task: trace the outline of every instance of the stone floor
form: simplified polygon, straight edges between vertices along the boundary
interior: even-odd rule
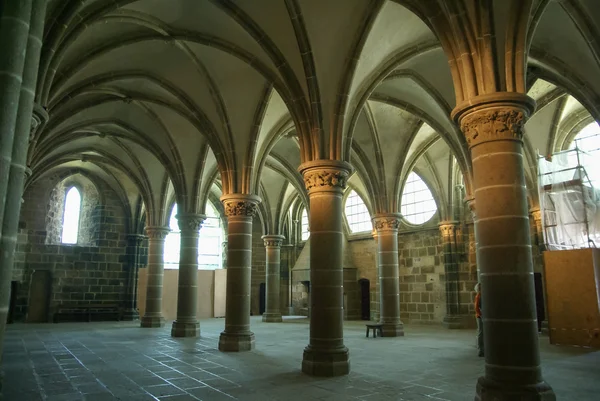
[[[9,325],[4,348],[4,401],[62,401],[83,400],[94,401],[117,400],[137,401],[230,400],[290,401],[329,400],[473,400],[476,379],[483,371],[484,361],[476,356],[473,331],[450,331],[439,327],[405,326],[405,338],[366,338],[362,322],[347,322],[345,329],[346,343],[351,350],[352,372],[349,376],[329,379],[307,377],[300,372],[302,350],[307,343],[308,329],[307,319],[287,319],[283,324],[263,323],[257,318],[252,318],[252,327],[257,339],[255,352],[225,355],[217,350],[218,335],[225,323],[221,318],[201,321],[202,339],[174,339],[169,336],[170,324],[162,329],[140,329],[136,322],[109,323]],[[542,355],[545,377],[555,390],[559,401],[600,400],[600,352],[580,348],[549,346],[546,338],[542,338]]]

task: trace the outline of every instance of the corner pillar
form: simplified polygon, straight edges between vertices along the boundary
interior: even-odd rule
[[[404,336],[403,324],[400,318],[399,264],[398,257],[398,230],[400,223],[400,215],[396,214],[378,214],[373,219],[375,229],[377,233],[379,277],[380,289],[380,324],[382,324],[382,335],[385,337],[391,337]]]
[[[200,333],[199,323],[197,319],[198,287],[197,289],[198,273],[198,249],[199,231],[206,216],[199,214],[185,214],[183,213],[176,216],[180,230],[180,258],[178,274],[177,315],[176,319],[172,324],[171,337],[197,337]]]
[[[349,352],[343,341],[343,256],[342,252],[344,238],[342,228],[343,209],[342,198],[344,189],[352,167],[344,162],[329,160],[318,160],[302,164],[299,169],[304,179],[310,202],[309,225],[311,230],[310,263],[310,341],[303,353],[302,372],[314,376],[337,376],[349,374],[350,369]]]
[[[144,235],[136,234],[132,234],[127,236],[129,252],[129,266],[127,279],[128,283],[126,304],[124,310],[122,318],[127,321],[131,321],[139,319],[139,312],[137,306],[137,286],[138,280],[139,258],[140,247],[143,241],[146,237]]]
[[[443,319],[443,326],[449,329],[460,329],[466,326],[460,314],[460,284],[457,244],[457,231],[459,231],[459,223],[455,221],[444,221],[439,224],[440,233],[442,241],[443,257],[445,276],[446,304],[446,314]]]
[[[379,257],[376,253],[375,258],[376,274],[377,274],[375,282],[375,291],[372,297],[373,298],[372,303],[373,307],[372,308],[373,313],[372,314],[372,320],[378,322],[380,319],[380,278],[381,274],[379,264]],[[378,237],[377,230],[373,229],[372,234],[373,238],[375,242],[375,249],[379,249],[378,241]]]
[[[170,230],[168,227],[146,227],[146,231],[148,238],[148,270],[145,313],[141,320],[141,327],[148,328],[164,327],[164,318],[162,315],[162,300],[164,267],[164,247],[165,239]]]
[[[281,253],[280,255],[281,246],[285,237],[281,235],[266,235],[262,237],[266,250],[266,309],[262,316],[262,322],[282,322],[282,318],[280,304],[280,267]]]
[[[478,380],[476,391],[476,400],[486,401],[521,400],[555,400],[554,392],[542,377],[540,362],[534,292],[534,287],[526,186],[524,175],[523,144],[523,131],[525,122],[535,108],[534,100],[521,93],[504,92],[478,96],[458,106],[453,112],[453,118],[458,122],[470,148],[473,171],[473,187],[477,209],[476,232],[478,249],[477,258],[482,288],[482,304],[485,350],[485,375]]]
[[[232,352],[249,351],[254,349],[255,343],[254,333],[250,331],[250,306],[252,247],[252,228],[253,218],[256,213],[260,198],[254,195],[233,194],[221,196],[221,201],[224,206],[228,227],[226,303],[225,330],[220,334],[219,343],[219,351]]]

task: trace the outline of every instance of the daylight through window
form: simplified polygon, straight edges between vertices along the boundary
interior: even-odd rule
[[[68,190],[66,197],[64,209],[61,242],[67,244],[76,244],[78,237],[80,215],[81,201],[81,196],[79,190],[73,187]]]
[[[345,207],[345,213],[351,233],[372,231],[372,225],[370,213],[362,199],[353,189],[346,200]]]
[[[437,210],[437,206],[432,194],[427,185],[416,173],[411,172],[407,178],[402,195],[401,202],[401,212],[403,216],[409,223],[417,225],[422,224],[431,219]]]
[[[580,158],[586,157],[585,163],[582,159],[582,164],[594,167],[590,169],[586,169],[586,172],[593,186],[596,188],[600,188],[600,126],[595,122],[584,127],[575,138],[570,147],[572,150],[577,146],[582,151],[586,153],[586,155],[580,154]],[[571,157],[577,158],[576,152],[569,152],[573,153]],[[576,165],[577,161],[573,160],[572,165]]]
[[[309,229],[309,224],[308,217],[306,209],[303,209],[301,220],[301,238],[304,242],[305,241],[309,238],[310,234]]]
[[[200,232],[198,246],[198,268],[206,270],[222,269],[222,236],[221,221],[217,212],[211,204],[207,202],[206,209],[206,218],[202,225]],[[179,267],[180,252],[180,231],[176,217],[177,213],[177,205],[174,205],[172,211],[169,222],[169,227],[172,231],[167,236],[165,240],[164,257],[165,268],[176,269]]]

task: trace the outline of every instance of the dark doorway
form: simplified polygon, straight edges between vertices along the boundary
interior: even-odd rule
[[[265,312],[266,308],[266,287],[265,283],[260,283],[259,290],[259,315],[261,315]]]
[[[359,280],[361,305],[361,320],[370,320],[370,281],[364,278]]]
[[[541,273],[534,273],[534,281],[535,295],[536,309],[538,329],[538,333],[542,331],[542,323],[545,319],[545,314],[543,286],[543,282]]]
[[[48,311],[51,289],[51,275],[50,271],[44,270],[38,270],[33,273],[31,281],[29,299],[29,303],[27,319],[27,323],[44,323],[49,321],[48,316]]]
[[[14,322],[14,319],[16,303],[17,299],[18,283],[17,281],[11,281],[10,296],[9,307],[7,319],[7,323],[10,324]]]

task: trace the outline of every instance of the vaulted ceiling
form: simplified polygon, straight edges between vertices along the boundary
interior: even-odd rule
[[[29,184],[59,169],[82,169],[108,182],[127,197],[132,208],[138,198],[144,202],[151,224],[165,224],[172,200],[189,212],[202,212],[209,193],[255,193],[264,199],[262,210],[265,231],[279,231],[282,214],[294,195],[307,200],[297,168],[302,162],[318,158],[335,158],[350,161],[370,209],[376,212],[399,210],[399,198],[405,178],[414,168],[435,192],[442,219],[450,216],[455,185],[463,183],[470,189],[470,163],[464,138],[449,115],[457,100],[448,58],[426,12],[440,4],[437,0],[325,0],[50,0],[35,101],[49,112],[49,122],[38,130],[30,146],[29,164],[34,173]],[[538,109],[526,126],[527,176],[534,191],[536,156],[564,148],[583,124],[600,118],[600,45],[597,40],[600,11],[593,0],[532,1],[529,29],[528,92],[538,103]],[[492,5],[501,13],[508,2],[496,0]]]

